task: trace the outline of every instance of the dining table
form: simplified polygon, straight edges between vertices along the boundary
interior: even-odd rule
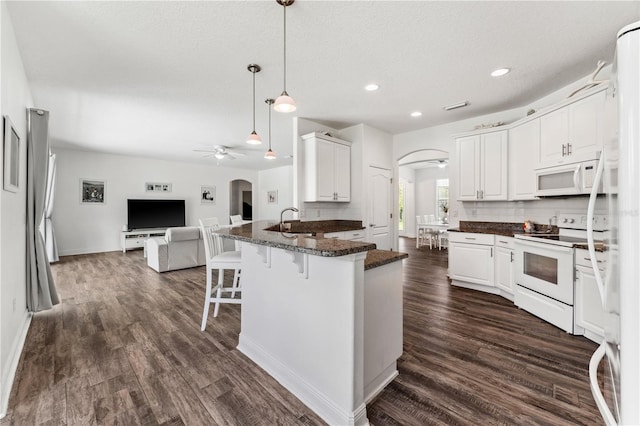
[[[431,222],[427,223],[418,223],[416,226],[416,236],[420,235],[420,230],[434,229],[439,231],[446,230],[450,227],[449,223],[439,222]],[[419,248],[420,239],[416,237],[416,248]]]

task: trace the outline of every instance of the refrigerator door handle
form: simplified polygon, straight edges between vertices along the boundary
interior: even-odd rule
[[[594,273],[597,286],[600,295],[603,308],[605,307],[605,292],[603,278],[598,267],[593,234],[593,221],[596,199],[598,194],[598,190],[602,177],[605,159],[605,153],[603,149],[596,171],[589,199],[587,213],[587,239],[592,268]]]
[[[617,425],[616,421],[603,396],[598,384],[597,377],[597,373],[600,362],[604,357],[606,352],[606,341],[603,341],[599,348],[595,351],[590,360],[589,367],[589,376],[591,391],[597,406],[607,426],[615,426]]]

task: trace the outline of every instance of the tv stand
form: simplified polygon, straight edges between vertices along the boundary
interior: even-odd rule
[[[147,229],[127,231],[121,231],[121,243],[122,251],[124,254],[127,250],[139,248],[145,248],[145,241],[150,238],[160,236],[164,237],[167,229],[161,228],[156,229]]]

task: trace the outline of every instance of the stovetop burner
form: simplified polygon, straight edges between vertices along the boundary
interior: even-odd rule
[[[553,241],[570,243],[585,244],[587,243],[587,239],[583,238],[568,236],[557,234],[526,234],[527,237],[538,239],[549,240]]]

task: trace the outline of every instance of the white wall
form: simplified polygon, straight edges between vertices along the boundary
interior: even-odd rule
[[[294,206],[293,201],[293,166],[284,166],[282,167],[265,170],[259,172],[257,193],[256,195],[258,202],[260,214],[260,219],[270,219],[279,220],[281,210],[287,207]],[[268,203],[267,191],[277,191],[277,203]],[[292,216],[291,212],[285,213],[285,218],[289,220]]]
[[[436,204],[436,181],[439,179],[447,179],[449,176],[448,167],[443,168],[435,167],[427,167],[427,168],[416,170],[415,177],[415,207],[417,215],[437,215]]]
[[[5,2],[1,2],[0,8],[1,32],[0,38],[1,48],[0,86],[1,114],[9,116],[21,138],[19,192],[15,193],[0,190],[0,233],[1,237],[0,252],[0,417],[4,416],[16,366],[20,355],[30,318],[26,308],[26,224],[26,165],[27,109],[33,105],[30,89],[15,38],[13,27]]]
[[[408,167],[399,167],[399,180],[401,184],[404,184],[405,188],[404,223],[404,230],[398,232],[400,236],[415,237],[416,216],[415,199],[415,170]]]
[[[57,171],[56,194],[53,219],[60,255],[66,255],[120,250],[120,233],[127,220],[127,198],[186,199],[186,225],[198,225],[198,218],[216,216],[223,223],[228,223],[230,180],[243,179],[257,185],[258,175],[256,171],[151,159],[63,149],[54,149],[57,156]],[[105,205],[80,203],[80,178],[86,178],[106,181],[106,201]],[[203,205],[200,201],[200,185],[216,186],[216,205]],[[145,182],[167,182],[172,184],[172,193],[153,192],[145,192]],[[258,205],[254,192],[253,205]],[[259,217],[259,211],[254,211],[254,217]]]
[[[457,227],[459,220],[521,222],[528,219],[540,223],[547,223],[550,217],[559,213],[579,213],[586,210],[586,198],[549,199],[521,202],[456,202],[458,189],[456,177],[458,172],[454,134],[473,130],[476,125],[500,122],[511,123],[525,117],[529,109],[541,110],[563,100],[586,81],[586,76],[565,87],[523,107],[426,128],[411,132],[394,135],[394,148],[393,157],[396,161],[409,154],[424,149],[439,149],[449,153],[449,167],[450,201],[449,220],[452,225]],[[609,78],[611,67],[607,65],[598,76],[603,79]],[[595,205],[598,212],[604,209],[600,201]]]

